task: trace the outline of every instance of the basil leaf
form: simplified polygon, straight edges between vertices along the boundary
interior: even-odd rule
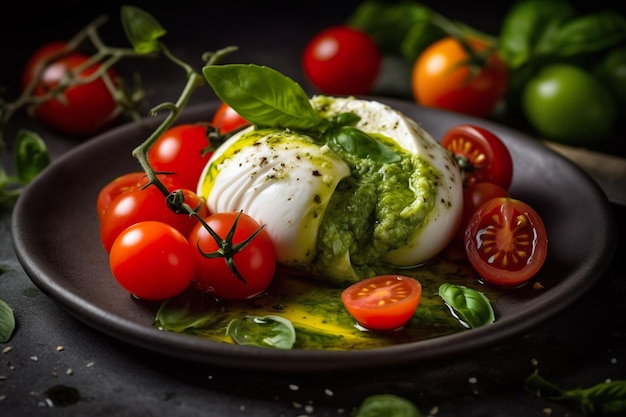
[[[15,145],[14,154],[17,178],[24,185],[30,183],[50,162],[50,157],[46,145],[39,135],[29,130],[22,129],[18,131]]]
[[[288,320],[280,316],[270,315],[262,317],[247,315],[244,317],[232,320],[228,325],[226,329],[226,334],[232,337],[234,341],[240,345],[250,345],[262,347],[270,347],[280,349],[291,349],[295,342],[296,337],[295,330],[292,323]]]
[[[15,328],[15,318],[13,310],[11,308],[4,300],[0,299],[0,343],[4,343],[9,341],[12,335]]]
[[[308,96],[299,84],[279,72],[268,67],[249,64],[230,64],[226,65],[211,65],[203,67],[203,74],[219,98],[228,104],[245,119],[255,125],[274,128],[287,128],[295,130],[315,130],[327,122],[319,115],[310,102]]]
[[[366,133],[352,126],[339,126],[328,129],[325,134],[326,140],[329,147],[337,153],[344,151],[363,159],[367,158],[380,163],[391,163],[400,161],[401,157],[391,149],[373,138]]]
[[[177,332],[181,332],[191,329],[199,329],[209,327],[223,319],[223,313],[218,302],[215,298],[203,293],[195,291],[187,293],[165,300],[158,309],[155,319],[154,326],[162,330]]]
[[[560,56],[567,57],[587,53],[599,52],[620,44],[626,42],[626,18],[614,12],[608,11],[598,13],[583,15],[567,22],[556,32],[553,40],[555,53]]]
[[[545,55],[554,52],[553,38],[555,33],[562,24],[575,16],[575,11],[567,0],[544,1],[540,0],[522,0],[513,5],[503,18],[502,29],[499,36],[500,49],[503,57],[511,68],[518,68],[530,61],[534,60],[537,55]]]
[[[157,40],[166,34],[167,32],[153,16],[139,8],[125,4],[121,9],[121,19],[124,31],[130,43],[138,54],[148,54],[159,50],[159,46]]]
[[[446,283],[439,286],[438,293],[448,307],[453,310],[453,315],[457,316],[461,323],[473,328],[475,328],[495,322],[495,315],[489,299],[482,293],[478,291],[464,286]]]
[[[404,398],[390,394],[380,394],[367,397],[361,404],[356,412],[355,417],[422,417],[416,406],[411,402]]]

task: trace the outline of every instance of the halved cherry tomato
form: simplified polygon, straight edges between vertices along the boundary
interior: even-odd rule
[[[467,257],[474,268],[486,283],[501,287],[517,287],[527,282],[540,270],[547,256],[548,241],[547,234],[543,221],[537,212],[527,204],[519,200],[511,198],[495,198],[484,203],[474,214],[469,221],[465,234],[465,246]]]
[[[196,218],[185,213],[176,213],[168,207],[165,196],[154,185],[144,189],[138,188],[122,193],[113,200],[102,216],[100,227],[100,235],[102,243],[105,249],[110,252],[113,242],[122,231],[133,224],[145,221],[158,221],[169,225],[177,229],[186,237],[198,221]],[[202,199],[193,191],[186,189],[182,189],[186,204],[195,209],[198,208],[198,214],[203,217],[208,216],[208,208]]]
[[[473,62],[468,53],[458,40],[452,37],[444,37],[428,46],[418,57],[412,69],[412,89],[415,101],[421,105],[458,112],[478,117],[484,117],[491,114],[498,103],[505,96],[508,80],[507,67],[496,51],[490,52],[484,62]],[[467,44],[478,54],[485,54],[488,50],[489,45],[478,39],[467,39]]]
[[[251,125],[250,123],[236,112],[233,108],[226,103],[222,103],[219,107],[214,116],[212,121],[212,125],[219,130],[220,134],[227,134],[245,126]]]
[[[231,244],[239,244],[245,241],[256,232],[259,231],[248,244],[231,257],[236,268],[245,282],[235,275],[229,267],[225,257],[207,257],[203,255],[217,251],[219,247],[215,239],[201,223],[197,224],[188,235],[189,244],[194,248],[195,276],[192,286],[223,299],[247,299],[260,294],[266,290],[272,282],[276,267],[276,255],[274,247],[268,232],[255,220],[245,213],[231,212],[224,212],[211,215],[205,219],[207,225],[222,239],[227,239],[229,232],[235,227],[234,233],[231,238]]]
[[[71,84],[61,92],[60,98],[53,98],[37,105],[34,109],[34,114],[37,119],[49,126],[63,133],[80,136],[92,135],[102,130],[111,124],[122,111],[105,82],[103,77],[108,77],[114,86],[117,82],[117,74],[112,68],[102,72],[102,76],[96,78],[92,81],[78,83],[73,72],[76,68],[81,67],[91,58],[87,55],[73,51],[44,66],[45,61],[54,55],[59,53],[68,45],[64,42],[50,42],[36,50],[26,64],[22,78],[22,85],[24,89],[37,78],[36,88],[32,91],[34,96],[44,96],[57,89],[62,81],[69,77]],[[80,77],[89,77],[98,71],[102,71],[102,64],[98,62],[81,71]]]
[[[351,285],[342,292],[341,298],[346,309],[360,325],[367,329],[384,331],[397,329],[405,325],[412,316],[417,308],[421,299],[422,287],[420,282],[414,278],[397,275],[382,275],[365,279]]]
[[[170,128],[163,133],[150,148],[148,152],[148,160],[153,169],[158,172],[169,172],[178,177],[187,189],[195,190],[201,173],[212,154],[207,148],[210,144],[207,134],[207,127],[200,124],[181,124]]]
[[[463,244],[464,241],[465,231],[470,219],[476,210],[484,203],[494,198],[501,197],[509,197],[509,192],[496,184],[487,182],[481,182],[465,186],[463,190],[463,211],[461,221],[459,227],[455,236],[455,240],[459,243]]]
[[[504,142],[492,132],[480,126],[469,124],[459,124],[448,130],[441,139],[441,145],[452,153],[459,164],[466,185],[482,182],[491,182],[508,191],[513,177],[513,161],[510,153]]]
[[[149,300],[162,300],[179,294],[189,286],[193,278],[194,267],[192,249],[183,235],[173,227],[164,223],[152,221],[148,221],[135,224],[122,231],[112,246],[109,259],[111,271],[120,285],[136,297]]]

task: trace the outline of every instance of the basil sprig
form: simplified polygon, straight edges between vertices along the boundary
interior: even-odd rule
[[[255,126],[290,130],[306,134],[325,143],[337,153],[345,152],[361,158],[366,158],[383,163],[397,162],[401,158],[393,150],[354,126],[361,118],[353,113],[342,113],[329,120],[320,116],[299,84],[290,78],[271,68],[252,64],[228,64],[226,65],[208,65],[203,68],[203,74],[218,97],[229,105],[245,119]]]

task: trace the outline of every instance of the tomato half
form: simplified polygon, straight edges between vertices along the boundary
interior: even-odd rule
[[[200,124],[182,124],[170,128],[163,133],[150,148],[148,152],[148,161],[155,171],[172,173],[184,184],[184,188],[195,190],[201,173],[213,153],[206,150],[210,144],[207,134],[207,127]]]
[[[464,241],[465,231],[470,219],[478,208],[483,204],[494,198],[501,197],[510,197],[508,191],[493,183],[485,182],[481,182],[465,186],[463,190],[463,211],[461,221],[455,237],[457,242],[462,244]]]
[[[465,244],[466,254],[473,267],[486,283],[501,287],[516,287],[525,283],[535,275],[541,268],[547,256],[548,241],[547,234],[543,221],[537,212],[527,204],[519,200],[511,198],[495,198],[484,203],[474,214],[469,221],[465,234]]]
[[[219,130],[220,134],[227,134],[245,126],[251,125],[250,123],[236,112],[233,108],[226,103],[222,103],[218,108],[212,120],[212,125]]]
[[[372,90],[382,68],[382,54],[377,45],[368,34],[357,29],[342,25],[330,27],[318,33],[307,43],[303,55],[303,66],[305,74],[313,85],[321,91],[328,94],[352,95],[367,94]]]
[[[85,64],[91,58],[81,53],[73,51],[50,63],[44,68],[45,60],[58,53],[67,45],[63,42],[52,42],[44,45],[33,54],[26,64],[22,77],[23,88],[27,87],[34,79],[38,80],[32,95],[41,97],[58,88],[61,81],[69,76],[71,84],[63,91],[62,98],[53,98],[38,105],[34,108],[35,118],[45,124],[63,133],[80,136],[95,134],[108,126],[120,114],[121,109],[101,76],[87,83],[78,83],[76,76],[71,73],[76,68]],[[79,77],[87,77],[101,70],[103,64],[95,63],[81,72]],[[113,69],[109,69],[102,75],[108,77],[114,85],[118,76]]]
[[[144,189],[138,188],[120,194],[112,201],[102,216],[100,226],[100,237],[105,250],[110,251],[114,241],[121,232],[133,224],[145,221],[157,221],[168,224],[178,230],[186,237],[198,221],[197,218],[184,213],[177,214],[168,207],[166,198],[154,185]],[[208,216],[208,208],[202,199],[193,191],[186,189],[182,189],[186,203],[194,209],[198,206],[198,214],[203,217]]]
[[[441,139],[441,145],[452,153],[456,159],[463,174],[465,185],[481,182],[491,182],[508,191],[513,177],[513,161],[510,153],[504,142],[492,132],[482,127],[469,124],[459,124],[448,130]]]
[[[342,292],[341,299],[346,309],[362,327],[372,330],[393,330],[404,326],[412,316],[417,308],[421,299],[422,287],[419,281],[410,277],[395,275],[382,275],[362,280],[348,287]]]
[[[160,300],[172,297],[179,294],[189,286],[193,278],[194,267],[192,249],[183,235],[171,226],[160,222],[148,221],[135,224],[122,231],[112,246],[109,259],[111,271],[120,285],[136,297],[149,300]]]
[[[276,267],[276,253],[270,237],[265,228],[261,229],[259,233],[242,249],[232,256],[235,267],[245,282],[235,275],[229,267],[224,257],[209,258],[202,254],[216,252],[219,248],[216,241],[202,224],[198,223],[192,230],[188,236],[189,243],[194,249],[195,277],[192,286],[223,299],[247,299],[260,294],[266,290],[272,282]],[[243,242],[260,229],[261,225],[246,213],[230,212],[224,212],[211,215],[205,219],[207,225],[216,232],[221,239],[226,239],[236,221],[236,226],[232,239],[232,244],[238,244]]]
[[[508,77],[506,65],[496,52],[490,53],[484,63],[476,64],[471,63],[470,56],[457,39],[450,37],[445,37],[432,43],[419,55],[413,66],[411,77],[411,86],[414,98],[417,103],[426,106],[458,112],[479,117],[489,116],[494,110],[499,101],[503,99],[507,89]],[[467,43],[476,53],[484,53],[489,46],[482,41],[468,38]]]

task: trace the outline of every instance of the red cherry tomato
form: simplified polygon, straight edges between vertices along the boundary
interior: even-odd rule
[[[246,282],[242,281],[230,270],[224,257],[211,258],[205,257],[202,253],[211,253],[219,249],[215,240],[200,222],[192,230],[188,237],[189,244],[194,248],[195,272],[195,277],[192,285],[201,290],[225,299],[247,299],[260,294],[268,288],[273,278],[276,267],[276,256],[274,247],[268,233],[264,228],[252,239],[250,243],[232,257],[237,270]],[[244,213],[230,212],[213,214],[204,220],[222,239],[226,238],[236,221],[236,226],[232,240],[233,244],[241,243],[254,234],[261,226],[251,217]]]
[[[100,227],[100,235],[102,243],[105,249],[110,252],[113,242],[122,231],[133,224],[145,221],[157,221],[168,224],[187,236],[198,220],[194,217],[184,213],[177,214],[168,207],[165,196],[154,185],[143,189],[138,188],[120,194],[113,200],[102,216]],[[208,210],[203,200],[191,190],[182,189],[186,204],[193,208],[199,207],[198,214],[203,217],[208,216]]]
[[[34,52],[25,67],[22,78],[23,89],[29,86],[34,79],[39,79],[32,95],[41,97],[58,88],[60,81],[69,76],[73,82],[62,92],[61,99],[53,98],[38,105],[34,108],[35,118],[45,124],[63,133],[78,136],[92,135],[106,128],[120,113],[120,108],[101,76],[88,83],[79,83],[77,77],[71,74],[74,69],[85,64],[91,57],[75,51],[61,57],[44,67],[44,61],[60,51],[67,45],[63,42],[50,42]],[[95,63],[81,72],[79,77],[87,77],[102,69],[102,63]],[[104,74],[115,86],[117,75],[113,69],[109,69]]]
[[[158,172],[169,172],[179,178],[185,188],[196,190],[198,181],[201,173],[212,154],[207,148],[210,144],[207,134],[207,127],[199,124],[184,124],[172,127],[162,134],[150,148],[148,152],[148,160],[153,169]]]
[[[343,291],[341,297],[346,310],[352,315],[359,324],[368,329],[375,330],[393,330],[404,326],[412,316],[419,304],[421,298],[422,286],[415,278],[395,275],[384,275],[365,279],[350,286]]]
[[[216,112],[213,118],[212,123],[213,126],[218,129],[221,134],[225,134],[230,133],[242,127],[250,125],[248,121],[241,116],[231,107],[226,103],[222,103]]]
[[[161,300],[175,296],[188,288],[193,278],[194,267],[192,249],[185,238],[178,230],[164,223],[152,221],[147,221],[135,224],[122,231],[112,246],[109,259],[111,271],[120,285],[129,292],[140,299],[153,300]]]
[[[306,45],[303,56],[303,66],[305,74],[313,85],[321,91],[328,94],[355,95],[366,94],[371,91],[381,70],[382,55],[376,43],[365,32],[346,26],[335,26],[326,29],[314,36]]]
[[[496,184],[485,182],[475,183],[464,187],[463,192],[463,211],[461,221],[455,237],[456,241],[461,244],[464,242],[465,230],[470,219],[474,213],[481,205],[490,200],[497,197],[509,197],[509,192]]]
[[[444,37],[428,46],[418,57],[413,67],[412,74],[412,88],[415,101],[421,105],[443,109],[480,117],[488,116],[493,112],[497,104],[505,95],[507,88],[508,78],[506,65],[496,52],[490,53],[485,63],[474,68],[470,64],[470,57],[457,39],[450,37]],[[468,44],[478,53],[483,53],[489,48],[487,44],[479,40],[469,39]]]
[[[441,140],[441,145],[452,153],[458,162],[464,177],[464,181],[466,185],[482,182],[491,182],[508,191],[513,177],[513,162],[509,150],[502,140],[492,132],[482,127],[469,124],[460,124],[453,127],[446,132]]]
[[[517,287],[527,282],[540,270],[547,256],[548,241],[547,234],[543,221],[537,212],[527,204],[519,200],[511,198],[495,198],[481,205],[471,218],[465,231],[465,244],[466,254],[473,267],[486,283],[501,287]]]

